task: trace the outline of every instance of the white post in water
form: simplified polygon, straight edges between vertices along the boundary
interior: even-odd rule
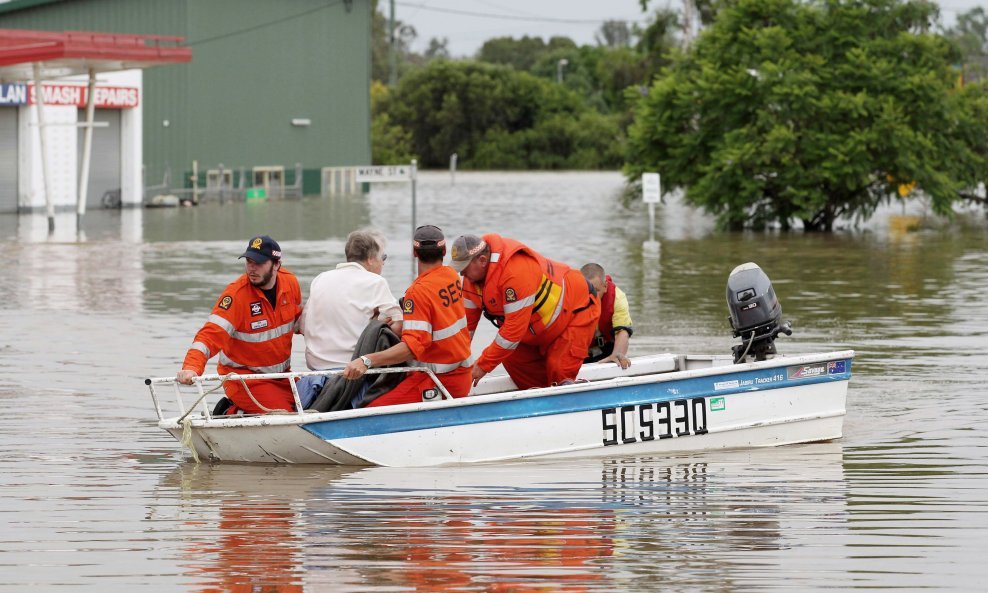
[[[77,200],[77,218],[81,224],[81,217],[85,214],[87,198],[91,156],[95,103],[95,88],[96,78],[95,69],[89,68],[89,75],[86,111],[86,121],[84,131],[82,162],[80,168],[79,186]]]
[[[451,185],[455,185],[455,176],[457,165],[457,161],[458,157],[457,153],[453,153],[450,157],[450,165]]]
[[[411,224],[413,237],[416,226],[416,200],[417,178],[417,160],[413,159],[409,165],[375,166],[361,166],[355,167],[356,172],[355,177],[356,183],[400,182],[411,182]],[[413,279],[415,276],[415,261],[412,257],[412,269]]]
[[[412,208],[411,215],[411,236],[413,239],[416,227],[416,202],[417,168],[417,160],[414,158],[411,162],[410,176],[411,186]],[[411,259],[411,264],[412,278],[416,278],[416,265],[415,258],[414,255]]]
[[[647,253],[658,253],[660,246],[654,237],[655,209],[655,204],[660,203],[661,199],[661,183],[659,173],[643,173],[641,179],[642,187],[643,201],[648,205],[649,219],[649,240],[643,243],[643,250]]]
[[[40,71],[40,64],[36,61],[33,65],[33,73],[35,89],[35,99],[34,103],[36,112],[39,134],[39,144],[41,152],[43,187],[45,195],[49,234],[54,232],[54,207],[50,190],[49,165],[45,140],[44,95]]]

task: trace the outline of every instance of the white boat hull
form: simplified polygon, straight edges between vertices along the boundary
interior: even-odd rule
[[[841,437],[853,351],[778,358],[762,362],[691,369],[691,358],[668,355],[639,360],[639,366],[678,369],[628,377],[612,365],[588,365],[589,373],[613,378],[550,388],[481,395],[455,400],[317,414],[287,414],[237,418],[188,417],[191,444],[201,458],[219,461],[399,466],[426,466],[536,458],[638,456],[719,449],[761,447],[837,439]],[[181,441],[184,426],[175,419],[161,421],[159,425]]]

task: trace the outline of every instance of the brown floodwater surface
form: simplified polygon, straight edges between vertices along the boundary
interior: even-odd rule
[[[621,205],[622,177],[616,173],[460,173],[422,173],[417,190],[416,223],[440,225],[450,239],[462,233],[500,232],[570,265],[599,261],[628,294],[635,329],[630,352],[729,353],[732,345],[724,288],[732,267],[753,260],[769,275],[795,334],[776,343],[783,354],[842,349],[856,350],[843,439],[830,443],[682,456],[510,463],[422,469],[197,465],[158,427],[144,377],[173,375],[219,292],[244,269],[237,258],[253,234],[270,234],[282,244],[285,266],[299,276],[306,294],[312,277],[342,261],[346,233],[372,225],[389,237],[384,275],[397,295],[411,282],[411,200],[408,186],[382,185],[366,195],[254,203],[207,203],[196,208],[89,212],[77,231],[73,214],[60,215],[50,237],[43,215],[0,216],[0,591],[288,591],[639,591],[982,590],[988,571],[981,552],[988,543],[988,229],[984,212],[970,213],[935,230],[905,231],[900,206],[832,235],[716,231],[710,218],[673,200],[656,208],[657,254],[641,249],[649,234],[647,210],[640,204]],[[296,337],[293,364],[304,368],[302,337]],[[494,333],[486,326],[475,341],[478,350]]]

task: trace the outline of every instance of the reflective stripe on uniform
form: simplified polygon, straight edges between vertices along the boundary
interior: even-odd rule
[[[561,312],[563,303],[564,285],[552,282],[548,277],[544,276],[539,289],[535,296],[538,302],[534,305],[534,312],[540,316],[544,326],[548,328]]]
[[[425,321],[413,320],[404,322],[403,330],[414,330],[430,332],[433,341],[439,341],[456,335],[462,329],[467,328],[467,321],[465,317],[461,317],[448,327],[433,331],[431,323]]]
[[[235,328],[233,324],[228,320],[220,316],[215,314],[211,314],[206,322],[210,322],[218,326],[224,330],[227,334],[231,335],[235,332]]]
[[[505,339],[499,333],[495,336],[494,343],[502,348],[507,350],[511,350],[516,349],[520,342],[516,341],[512,342]]]
[[[558,318],[561,312],[563,307],[565,290],[565,286],[560,286],[559,298],[556,306],[552,314],[550,319],[545,323],[545,327],[547,328],[552,325],[554,321]]]
[[[504,304],[503,311],[505,315],[515,312],[533,304],[535,300],[535,295],[530,295],[530,296],[515,302]]]
[[[427,332],[432,332],[432,325],[430,322],[418,320],[405,320],[403,323],[403,330],[415,330]]]
[[[465,317],[460,317],[459,319],[449,326],[435,331],[432,334],[432,340],[437,341],[442,340],[456,335],[461,330],[467,327],[467,321]]]
[[[207,360],[212,357],[209,349],[204,343],[200,342],[194,342],[190,349],[196,350],[204,354]]]
[[[467,359],[458,363],[422,363],[422,366],[429,369],[436,374],[448,373],[462,367],[470,367],[475,363],[472,356]]]
[[[256,367],[242,364],[232,360],[225,353],[221,351],[218,360],[219,364],[230,367],[247,369],[256,373],[274,373],[287,372],[290,368],[290,357],[281,363],[273,365]]]
[[[270,341],[280,337],[286,334],[290,334],[294,332],[295,322],[290,322],[276,328],[262,332],[255,333],[235,332],[231,333],[231,337],[238,340],[251,343],[260,343]]]
[[[463,304],[464,308],[469,309],[478,309],[481,307],[480,306],[471,300],[467,299],[463,299]]]
[[[497,263],[500,259],[501,255],[500,251],[496,253],[491,253],[489,260],[492,263]]]

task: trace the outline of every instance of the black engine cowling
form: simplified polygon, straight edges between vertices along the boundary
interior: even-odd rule
[[[742,343],[732,348],[735,363],[765,360],[772,357],[776,352],[774,340],[781,332],[791,336],[791,323],[781,321],[782,309],[769,278],[757,264],[749,262],[738,266],[731,273],[727,282],[727,300],[734,337],[742,337]]]

